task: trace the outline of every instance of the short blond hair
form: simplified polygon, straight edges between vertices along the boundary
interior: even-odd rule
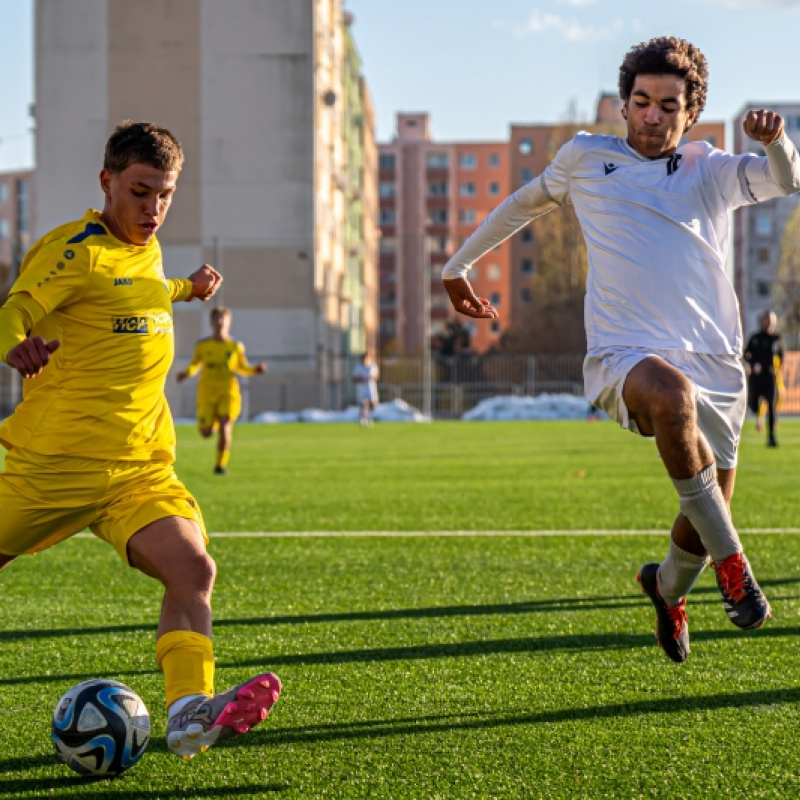
[[[210,318],[212,322],[216,319],[222,317],[226,317],[231,318],[232,314],[229,308],[221,306],[211,308],[210,314]]]

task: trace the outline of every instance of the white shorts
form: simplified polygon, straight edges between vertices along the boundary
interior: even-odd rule
[[[746,377],[739,357],[734,355],[716,355],[683,351],[639,348],[612,347],[592,350],[586,356],[583,367],[585,395],[591,404],[601,409],[623,427],[635,433],[639,432],[624,403],[622,395],[626,377],[633,367],[647,357],[659,357],[680,371],[694,385],[698,425],[710,445],[720,469],[733,469],[737,463],[739,441],[746,411]]]

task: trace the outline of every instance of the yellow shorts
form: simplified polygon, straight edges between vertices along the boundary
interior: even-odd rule
[[[99,538],[111,544],[128,564],[127,545],[131,537],[143,527],[166,517],[181,517],[196,521],[207,545],[208,541],[201,512],[195,500],[177,477],[171,464],[155,461],[110,461],[40,454],[21,448],[14,448],[6,454],[4,471],[0,474],[0,553],[14,556],[41,551],[87,528]]]
[[[197,423],[199,428],[215,428],[217,419],[224,416],[235,422],[241,412],[241,394],[237,391],[233,392],[225,390],[220,392],[210,393],[198,392],[197,399]]]

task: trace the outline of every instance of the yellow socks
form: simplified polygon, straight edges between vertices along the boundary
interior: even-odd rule
[[[168,632],[159,637],[156,643],[156,662],[159,669],[164,673],[167,709],[177,700],[185,696],[201,694],[214,696],[214,657],[211,639],[203,634],[191,631],[176,630]]]
[[[216,455],[216,461],[215,466],[224,469],[226,468],[228,463],[230,454],[230,449],[224,450],[217,450]]]

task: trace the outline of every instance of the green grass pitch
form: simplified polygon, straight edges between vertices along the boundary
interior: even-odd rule
[[[681,667],[668,661],[654,644],[654,611],[633,579],[641,563],[662,558],[677,501],[653,445],[604,422],[395,424],[363,430],[354,425],[237,426],[228,476],[212,476],[214,443],[180,428],[178,472],[199,498],[211,532],[404,532],[415,535],[217,537],[209,545],[219,567],[214,609],[219,689],[266,669],[277,672],[285,692],[266,723],[186,764],[165,751],[162,683],[153,655],[160,592],[154,582],[123,566],[109,546],[81,536],[37,556],[20,559],[2,573],[0,613],[0,798],[179,798],[385,798],[389,799],[560,798],[781,798],[800,798],[800,647],[800,534],[754,532],[798,528],[800,420],[784,419],[779,430],[781,448],[769,451],[749,420],[742,447],[734,514],[756,573],[773,604],[774,617],[761,631],[742,633],[726,620],[711,573],[704,575],[688,603],[693,654]],[[128,683],[142,695],[153,716],[153,739],[141,763],[114,781],[86,782],[58,762],[49,740],[50,713],[63,690],[87,677],[109,677]],[[495,531],[500,535],[423,536],[436,531]],[[623,536],[586,533],[601,530],[640,531]],[[553,535],[518,535],[529,530],[564,532]]]

